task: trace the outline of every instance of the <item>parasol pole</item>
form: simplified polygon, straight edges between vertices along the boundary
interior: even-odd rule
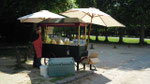
[[[45,29],[45,25],[44,28],[44,43],[46,43],[45,33],[46,33]]]
[[[85,26],[85,34],[84,34],[86,37],[87,30],[87,26]],[[86,38],[85,37],[85,39],[86,39]]]
[[[44,29],[44,33],[45,43],[47,42],[47,24]]]
[[[87,43],[86,40],[87,28],[87,26],[85,26],[85,32],[84,37],[85,43]]]
[[[88,37],[87,48],[88,50],[88,45],[90,37],[92,24],[93,16],[92,14],[91,18],[90,27]]]
[[[80,47],[80,24],[78,27],[78,44]]]

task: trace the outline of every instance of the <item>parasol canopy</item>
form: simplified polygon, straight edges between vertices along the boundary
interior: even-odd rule
[[[21,22],[24,23],[22,22],[29,23],[38,23],[46,19],[51,18],[66,18],[62,16],[48,11],[49,10],[41,10],[41,11],[30,14],[22,17],[20,17],[17,19],[21,21],[19,22]]]
[[[61,14],[68,17],[73,18],[78,18],[85,22],[86,23],[94,24],[108,27],[124,27],[126,26],[122,24],[113,18],[109,15],[103,12],[98,9],[94,8],[73,8],[75,9],[71,9],[62,13],[59,14]]]

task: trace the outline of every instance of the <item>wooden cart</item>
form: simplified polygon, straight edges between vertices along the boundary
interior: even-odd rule
[[[77,27],[78,29],[78,44],[76,45],[67,45],[51,44],[43,43],[42,56],[44,58],[65,57],[73,57],[74,59],[77,63],[77,70],[79,70],[79,64],[81,61],[81,57],[88,56],[87,45],[82,45],[81,47],[80,42],[80,27],[83,26],[85,27],[85,35],[86,37],[87,25],[88,24],[82,23],[84,22],[76,18],[65,18],[63,19],[47,19],[41,22],[40,25],[45,28],[49,27],[47,26],[60,27]]]

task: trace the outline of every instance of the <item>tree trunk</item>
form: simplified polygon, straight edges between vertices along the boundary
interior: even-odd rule
[[[145,32],[144,23],[144,19],[142,19],[142,22],[140,30],[140,45],[143,45],[144,43],[144,30]]]
[[[108,42],[108,35],[107,28],[105,28],[105,42]]]
[[[16,61],[17,67],[21,67],[21,61],[20,52],[18,48],[16,46],[16,53],[17,53],[16,57]]]
[[[119,43],[123,43],[123,28],[118,29],[120,30],[119,42]]]
[[[144,27],[141,27],[141,31],[140,38],[140,45],[143,45],[144,43]]]
[[[98,41],[98,36],[99,36],[98,32],[98,28],[96,28],[96,33],[95,31],[96,37],[96,41]]]
[[[98,39],[98,35],[96,35],[96,41],[100,41]]]

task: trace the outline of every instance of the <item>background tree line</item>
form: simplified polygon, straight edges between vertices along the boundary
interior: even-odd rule
[[[120,44],[122,41],[122,37],[125,35],[129,37],[139,37],[140,39],[140,43],[143,44],[144,40],[144,38],[149,38],[150,34],[150,27],[149,29],[150,23],[150,16],[149,18],[150,12],[150,1],[148,0],[28,0],[30,1],[24,0],[1,0],[0,6],[0,20],[1,24],[0,37],[0,41],[1,43],[12,42],[16,43],[17,42],[21,43],[22,42],[27,42],[29,41],[32,34],[32,24],[23,24],[18,21],[17,18],[22,16],[36,12],[40,10],[48,10],[55,13],[59,13],[68,10],[68,9],[77,7],[82,8],[94,7],[99,9],[102,11],[107,13],[123,24],[126,25],[126,28],[107,28],[99,26],[93,26],[92,34],[98,36],[98,35],[111,36],[119,36],[120,38]],[[65,28],[58,32],[64,32],[68,30],[66,29]],[[74,32],[74,28],[69,31]]]

